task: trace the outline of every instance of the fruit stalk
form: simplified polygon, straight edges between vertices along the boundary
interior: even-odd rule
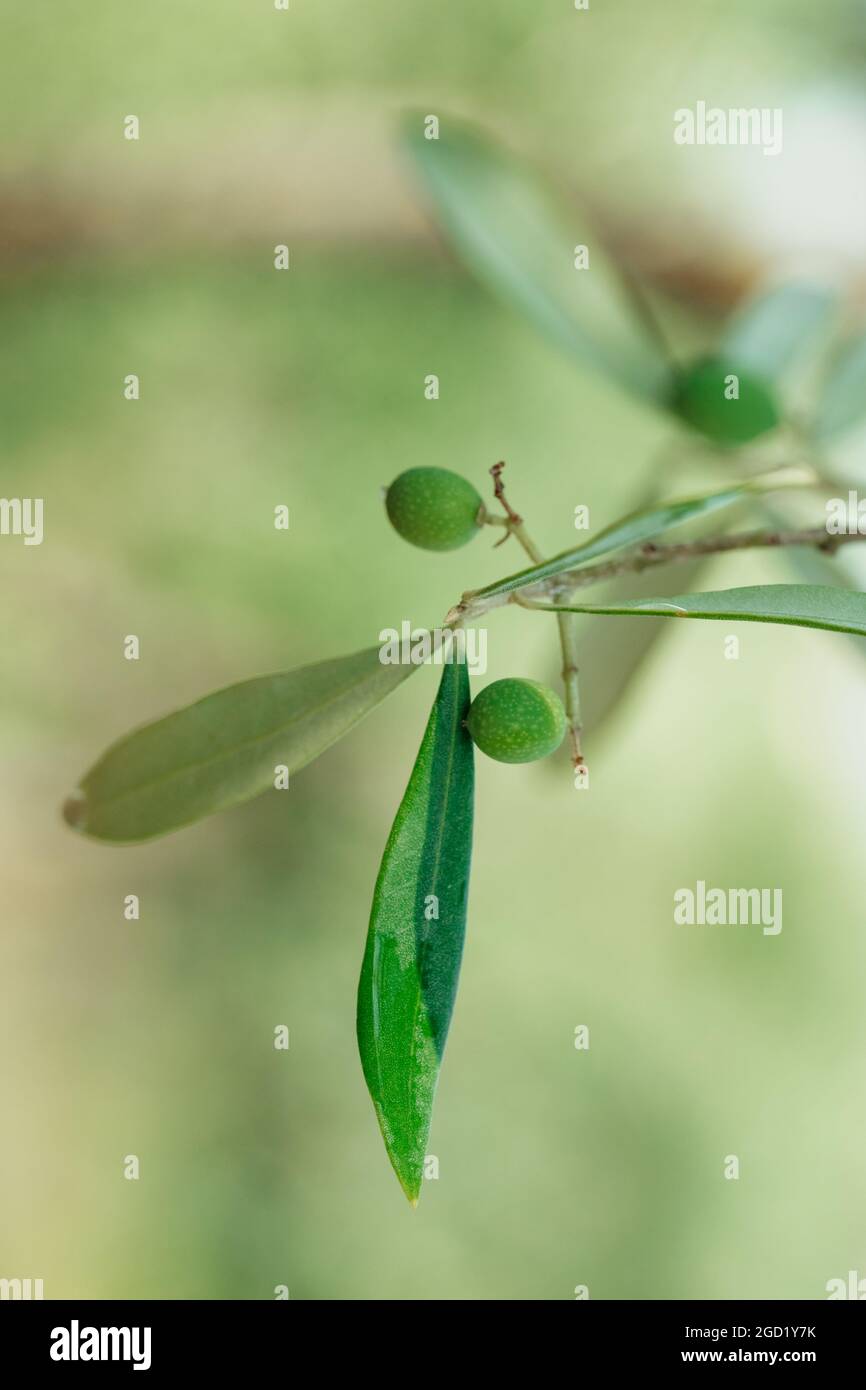
[[[563,657],[562,678],[564,684],[566,717],[567,717],[573,767],[576,769],[584,764],[581,745],[582,722],[580,702],[576,622],[575,615],[560,612],[557,616],[561,649]]]
[[[565,693],[565,706],[572,760],[575,769],[584,764],[581,745],[582,722],[580,705],[576,618],[571,613],[556,613],[563,663],[561,672]],[[513,509],[506,498],[501,476],[505,463],[500,461],[489,470],[494,480],[494,492],[507,514],[507,525],[509,533],[513,534],[534,564],[542,564],[545,558],[528,534],[522,518]],[[557,597],[563,596],[560,587],[556,586]]]

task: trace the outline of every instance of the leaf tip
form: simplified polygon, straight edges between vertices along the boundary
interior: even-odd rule
[[[421,1167],[408,1161],[386,1141],[386,1149],[394,1172],[402,1190],[413,1210],[417,1208],[419,1203],[423,1173]]]
[[[62,806],[62,816],[68,826],[79,832],[85,832],[87,815],[87,800],[82,791],[78,790],[65,800]]]
[[[403,1190],[412,1209],[417,1209],[420,1198],[420,1176],[416,1180],[414,1176],[410,1179],[405,1179],[399,1172],[397,1175]]]
[[[385,1143],[386,1150],[394,1173],[403,1192],[413,1210],[417,1208],[419,1202],[423,1177],[423,1160],[415,1160],[394,1144],[389,1128],[380,1111],[380,1125]]]

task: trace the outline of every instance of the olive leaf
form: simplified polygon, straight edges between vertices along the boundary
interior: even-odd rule
[[[810,470],[790,468],[732,485],[722,490],[658,504],[636,512],[614,523],[586,542],[471,593],[471,597],[491,597],[533,584],[577,568],[614,551],[641,543],[687,521],[698,519],[741,500],[750,494],[758,494],[786,486],[801,486],[811,481],[813,476]]]
[[[750,369],[770,381],[777,381],[800,358],[820,344],[837,304],[837,296],[831,288],[806,282],[787,282],[761,292],[734,314],[726,328],[721,345],[724,355],[739,366]]]
[[[740,620],[799,626],[866,636],[866,593],[821,585],[770,584],[674,596],[667,598],[628,600],[609,605],[544,605],[543,611],[560,611],[606,615],[675,617],[717,620]]]
[[[584,212],[572,208],[566,218],[528,172],[480,132],[450,117],[441,117],[438,139],[426,139],[423,117],[413,116],[406,122],[404,140],[445,231],[466,264],[482,283],[525,315],[543,334],[584,364],[606,373],[627,389],[659,405],[668,385],[668,369],[634,307],[629,283],[606,256]],[[575,270],[575,247],[587,246],[592,271]]]
[[[418,1203],[434,1096],[457,988],[465,930],[472,841],[474,774],[472,741],[464,726],[470,703],[469,678],[464,662],[446,665],[413,770],[389,836],[376,884],[358,992],[357,1033],[362,1065],[390,1161],[410,1202]]]
[[[851,338],[842,345],[827,371],[818,400],[813,428],[817,438],[821,440],[829,439],[850,429],[866,416],[866,333]]]
[[[72,827],[99,840],[128,844],[161,835],[273,789],[276,766],[286,766],[290,773],[305,766],[344,735],[416,669],[414,664],[382,664],[376,647],[355,654],[232,685],[137,730],[113,744],[81,780],[78,792],[64,804],[64,816]]]

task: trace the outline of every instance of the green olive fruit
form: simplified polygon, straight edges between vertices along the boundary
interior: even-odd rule
[[[697,362],[679,374],[674,383],[670,401],[671,408],[685,422],[714,442],[726,445],[744,444],[777,426],[781,419],[770,384],[750,371],[741,369],[734,362],[721,358],[708,358]]]
[[[556,693],[541,683],[526,678],[506,678],[495,681],[481,690],[471,705],[466,725],[476,745],[491,758],[504,763],[523,763],[537,760],[555,751],[562,741],[566,730],[566,715],[561,701]]]
[[[386,495],[386,510],[392,525],[404,539],[421,548],[436,551],[448,551],[464,545],[477,533],[484,520],[485,510],[481,496],[468,480],[448,470],[432,467],[419,467],[406,470],[388,487]]]

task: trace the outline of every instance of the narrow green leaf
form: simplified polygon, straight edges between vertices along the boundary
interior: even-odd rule
[[[723,337],[722,352],[735,363],[749,368],[769,381],[776,381],[800,358],[821,345],[837,303],[837,296],[830,287],[800,282],[789,282],[761,292],[732,317]]]
[[[532,566],[473,592],[473,596],[485,597],[494,596],[531,585],[599,559],[614,551],[640,544],[674,527],[729,506],[750,494],[756,494],[791,485],[801,486],[812,480],[812,472],[802,469],[780,469],[774,473],[733,485],[722,490],[689,498],[665,502],[634,513],[614,523],[583,544],[563,552],[540,564]]]
[[[483,134],[449,117],[440,118],[439,139],[425,139],[423,116],[413,116],[405,125],[405,142],[443,226],[461,258],[482,283],[526,316],[545,335],[584,364],[606,373],[631,391],[658,404],[667,383],[667,367],[632,306],[627,285],[606,256],[584,213],[573,209],[566,220],[531,175]],[[575,269],[576,246],[589,247],[589,269]]]
[[[550,605],[550,610],[606,615],[674,617],[734,621],[738,620],[791,625],[862,635],[866,635],[866,593],[827,586],[783,584],[772,584],[674,596],[663,599],[637,599],[609,605]]]
[[[100,840],[126,844],[158,836],[273,789],[276,765],[286,765],[291,773],[305,766],[355,725],[416,669],[416,665],[382,665],[376,647],[355,654],[233,685],[135,731],[113,744],[81,780],[79,791],[64,806],[64,816],[75,829]]]
[[[822,440],[831,438],[851,428],[866,417],[866,332],[848,340],[830,365],[822,385],[813,427],[815,436]]]
[[[415,765],[388,839],[377,880],[358,992],[357,1031],[362,1066],[391,1163],[405,1193],[414,1205],[418,1200],[435,1091],[457,987],[465,930],[472,840],[474,774],[472,742],[464,726],[470,703],[469,681],[465,663],[446,665]]]

